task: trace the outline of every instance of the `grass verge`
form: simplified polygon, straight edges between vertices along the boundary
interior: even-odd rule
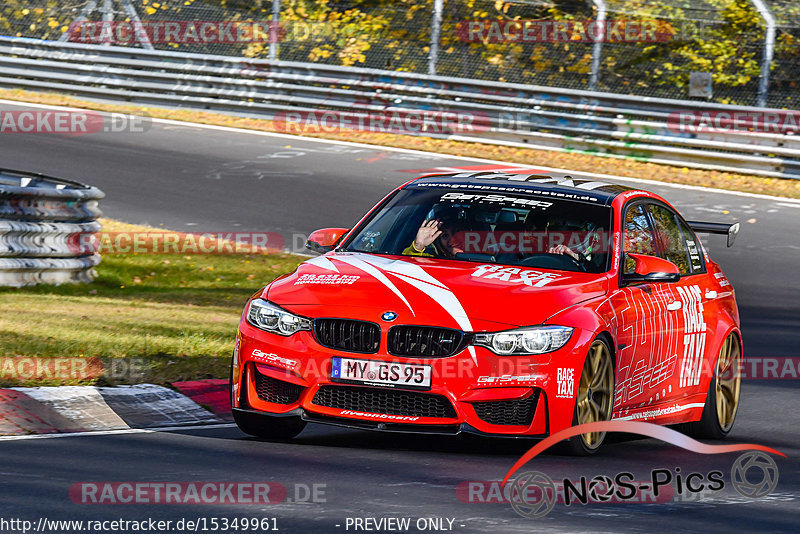
[[[214,255],[166,255],[121,254],[104,256],[95,283],[86,285],[36,286],[18,289],[0,288],[0,386],[21,385],[107,384],[149,382],[161,383],[202,378],[226,378],[237,325],[244,302],[258,289],[281,274],[292,271],[303,258],[286,254]],[[103,365],[103,375],[86,378],[50,372],[50,376],[33,376],[39,360],[84,358]],[[103,219],[103,231],[164,231]]]
[[[444,154],[490,159],[508,162],[648,179],[671,183],[675,183],[794,198],[800,198],[800,180],[766,178],[744,174],[710,171],[642,162],[634,159],[621,159],[584,154],[524,149],[512,147],[436,139],[426,137],[359,131],[354,130],[338,133],[313,133],[309,137],[349,141],[434,152]],[[152,117],[264,131],[280,131],[273,121],[235,117],[227,115],[190,110],[178,110],[117,104],[107,104],[87,101],[59,94],[37,93],[21,90],[0,90],[0,98],[10,100],[132,114],[145,112]]]

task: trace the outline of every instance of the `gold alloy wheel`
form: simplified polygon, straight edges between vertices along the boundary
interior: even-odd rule
[[[738,338],[735,334],[731,334],[725,341],[720,351],[715,375],[716,403],[717,420],[722,431],[726,434],[732,428],[738,407],[741,383],[741,348]]]
[[[610,420],[613,406],[614,376],[613,362],[607,345],[599,340],[595,340],[590,349],[585,362],[581,376],[578,393],[577,406],[577,424],[587,423]],[[606,433],[594,432],[581,435],[582,442],[587,449],[593,450],[599,447]]]

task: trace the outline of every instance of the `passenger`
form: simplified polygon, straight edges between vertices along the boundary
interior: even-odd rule
[[[458,254],[464,252],[463,237],[462,233],[466,230],[466,223],[455,219],[438,218],[424,221],[420,227],[414,240],[409,247],[403,251],[403,255],[415,256],[453,258]]]

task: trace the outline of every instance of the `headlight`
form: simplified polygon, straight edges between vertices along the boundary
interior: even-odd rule
[[[509,355],[540,354],[554,351],[559,349],[565,345],[572,335],[573,328],[560,326],[543,326],[539,327],[530,327],[495,333],[476,333],[474,344],[486,347],[499,355]]]
[[[253,326],[262,330],[280,335],[289,336],[301,330],[311,330],[311,320],[293,314],[261,298],[250,301],[249,308],[247,314],[247,322]]]

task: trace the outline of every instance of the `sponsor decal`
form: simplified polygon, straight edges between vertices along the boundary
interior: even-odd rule
[[[644,420],[651,419],[684,411],[695,408],[703,408],[705,403],[691,403],[683,405],[676,404],[666,407],[654,409],[614,418],[616,420]]]
[[[417,416],[405,416],[385,414],[377,414],[373,413],[361,412],[349,410],[340,410],[339,414],[343,416],[360,417],[367,417],[381,419],[385,419],[397,421],[415,421],[420,418]]]
[[[553,273],[546,273],[535,270],[530,270],[512,267],[504,267],[500,265],[481,265],[475,269],[471,276],[477,278],[487,280],[491,279],[514,284],[522,284],[533,287],[543,287],[555,280],[559,280],[566,277]]]
[[[717,280],[720,287],[727,287],[731,285],[724,273],[718,272],[720,273],[715,273],[714,276]]]
[[[691,240],[686,240],[686,244],[689,250],[692,266],[694,270],[698,270],[702,269],[702,265],[699,250],[695,241]]]
[[[494,185],[472,184],[463,184],[441,183],[430,182],[428,183],[415,183],[408,187],[462,189],[486,191],[494,191],[510,193],[515,193],[534,194],[545,197],[553,197],[562,200],[571,200],[595,202],[599,201],[598,197],[590,194],[568,193],[560,191],[553,191],[545,189],[539,189]],[[512,179],[504,176],[501,178],[510,180]],[[483,176],[477,176],[480,178],[486,178]],[[518,175],[508,175],[511,176],[520,176]],[[596,184],[600,182],[592,182]]]
[[[557,368],[557,389],[556,398],[574,398],[574,383],[575,381],[573,368]]]
[[[477,383],[482,386],[489,385],[500,385],[504,386],[520,384],[524,384],[528,385],[534,383],[538,380],[539,376],[535,375],[522,375],[520,376],[506,375],[500,376],[482,376],[478,378]]]
[[[551,207],[554,204],[551,202],[541,201],[529,198],[513,197],[495,194],[472,194],[456,192],[450,192],[441,196],[441,201],[491,203],[509,204],[523,206],[538,207],[544,209]]]
[[[294,285],[312,284],[329,285],[351,285],[360,279],[360,276],[356,275],[326,274],[314,275],[316,274],[302,274],[294,283]]]
[[[701,291],[698,285],[683,287],[677,287],[683,306],[684,328],[684,352],[680,375],[680,387],[690,387],[699,385],[701,374],[701,366],[706,347],[707,326],[704,317]]]
[[[298,361],[281,357],[274,353],[265,353],[259,349],[254,349],[251,354],[251,356],[254,360],[289,369],[295,369],[299,363]]]

